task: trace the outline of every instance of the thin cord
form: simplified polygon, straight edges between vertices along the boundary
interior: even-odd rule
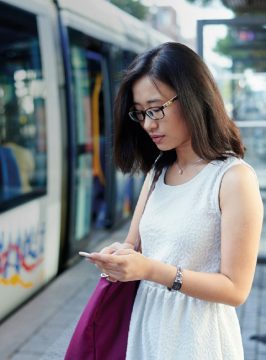
[[[178,174],[181,175],[182,175],[185,169],[180,166],[176,160],[175,162],[176,164],[179,170],[178,169]],[[192,166],[194,166],[199,162],[204,160],[201,158],[197,160],[196,161],[189,164],[187,165]]]

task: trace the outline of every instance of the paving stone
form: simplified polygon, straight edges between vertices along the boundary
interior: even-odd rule
[[[39,354],[41,353],[32,353],[26,352],[28,353],[24,352],[26,353],[19,352],[19,353],[11,357],[10,360],[39,360],[41,355]]]
[[[39,351],[40,355],[41,355],[46,352],[49,347],[52,344],[62,335],[63,331],[62,327],[60,326],[55,327],[55,326],[52,327],[48,324],[38,332],[31,337],[28,342],[21,347],[21,351],[24,352],[33,352],[38,353]]]

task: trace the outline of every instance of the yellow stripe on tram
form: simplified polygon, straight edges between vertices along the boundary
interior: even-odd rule
[[[98,72],[95,79],[95,85],[93,90],[92,99],[92,128],[93,140],[92,138],[93,146],[93,175],[98,177],[102,185],[105,185],[105,178],[102,167],[100,159],[100,107],[99,102],[103,79],[102,74]]]

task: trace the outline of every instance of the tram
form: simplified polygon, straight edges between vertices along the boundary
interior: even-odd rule
[[[79,250],[87,248],[93,229],[111,228],[130,215],[142,183],[142,176],[125,176],[114,168],[112,157],[113,103],[121,71],[139,52],[169,39],[104,0],[0,0],[0,195],[0,321],[53,278],[66,266]]]

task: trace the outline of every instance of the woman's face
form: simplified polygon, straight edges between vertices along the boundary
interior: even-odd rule
[[[157,146],[159,150],[164,151],[186,147],[191,143],[190,139],[191,139],[186,123],[183,117],[180,105],[178,99],[163,110],[165,115],[161,120],[152,120],[146,115],[144,121],[140,124]],[[132,89],[134,106],[135,110],[146,110],[151,107],[159,107],[161,106],[176,95],[176,91],[164,83],[156,80],[156,86],[148,76],[144,76],[136,81],[133,85]]]

